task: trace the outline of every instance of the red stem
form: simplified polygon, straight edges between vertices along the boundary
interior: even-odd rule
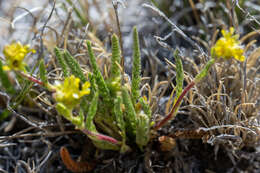
[[[186,87],[178,98],[176,102],[170,112],[163,120],[159,122],[154,126],[154,130],[157,130],[167,123],[174,115],[175,112],[181,103],[181,102],[183,98],[187,93],[195,84],[195,82],[193,81],[187,86]]]
[[[42,86],[44,86],[44,83],[40,81],[34,77],[22,72],[19,72],[19,74],[20,74],[24,77],[25,77],[29,80]]]
[[[97,137],[97,139],[104,141],[105,141],[115,144],[119,144],[119,142],[115,139],[109,136],[104,135],[99,133],[95,133],[85,129],[81,130],[86,134]]]

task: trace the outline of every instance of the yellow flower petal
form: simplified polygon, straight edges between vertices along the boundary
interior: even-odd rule
[[[25,45],[23,46],[20,42],[16,42],[9,45],[6,45],[4,48],[3,53],[5,57],[6,61],[6,66],[8,66],[8,69],[11,70],[19,70],[24,71],[26,65],[23,61],[23,60],[27,54],[31,52],[34,53],[35,53],[35,50],[33,49],[29,49],[30,46],[29,45]]]
[[[3,68],[4,71],[9,71],[12,70],[8,67],[10,66],[4,65]]]
[[[244,50],[240,44],[239,39],[238,41],[239,35],[233,33],[236,32],[232,26],[229,31],[230,32],[223,30],[221,32],[223,36],[224,37],[221,37],[211,49],[212,58],[213,57],[228,59],[232,57],[240,61],[244,61],[245,57],[243,54],[244,54]]]
[[[82,87],[82,89],[80,89],[80,79],[76,77],[73,75],[72,75],[64,79],[63,85],[62,83],[61,85],[60,83],[55,86],[54,87],[56,91],[55,95],[54,96],[57,102],[61,103],[67,107],[72,109],[73,108],[78,104],[80,103],[80,99],[85,95],[88,95],[90,92],[90,84],[89,82],[85,82]]]

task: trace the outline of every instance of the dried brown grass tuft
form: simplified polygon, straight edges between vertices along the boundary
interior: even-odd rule
[[[196,128],[205,128],[204,130],[208,131],[206,139],[204,135],[204,141],[213,144],[217,144],[221,143],[225,145],[228,143],[236,144],[236,149],[246,146],[251,146],[256,145],[259,139],[259,119],[258,117],[260,113],[260,84],[259,79],[260,75],[259,70],[260,61],[258,57],[260,56],[259,47],[256,47],[255,42],[250,42],[244,47],[248,47],[246,54],[248,55],[245,63],[239,63],[231,59],[229,61],[217,63],[211,70],[210,74],[193,89],[192,94],[191,93],[187,96],[188,104],[180,108],[180,110],[188,109],[191,113],[191,118],[194,123]],[[189,63],[185,64],[184,69],[189,71],[190,75],[195,76],[196,72],[203,67],[203,63],[198,63],[201,65],[193,65],[196,64],[192,59],[186,61],[187,57],[183,60]],[[202,57],[197,59],[203,61]]]

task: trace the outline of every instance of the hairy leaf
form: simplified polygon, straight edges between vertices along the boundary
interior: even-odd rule
[[[44,85],[46,85],[48,81],[47,80],[47,73],[44,63],[43,58],[40,62],[39,70],[40,74],[40,78]]]
[[[114,78],[120,77],[120,68],[119,68],[121,57],[120,58],[121,54],[120,51],[119,42],[117,36],[114,34],[113,33],[112,40],[112,51],[111,68],[110,75],[113,79]]]
[[[178,49],[176,49],[174,53],[174,57],[176,58],[176,84],[177,82],[176,89],[176,95],[174,103],[175,101],[176,103],[176,101],[181,94],[183,89],[183,87],[184,75],[182,62],[179,54],[180,53]]]
[[[99,91],[100,94],[103,98],[105,102],[109,105],[111,104],[111,102],[109,90],[106,83],[105,82],[103,77],[97,65],[95,56],[94,55],[91,45],[91,42],[89,41],[87,41],[88,53],[90,58],[90,62],[93,70],[93,74],[95,77],[96,81]]]
[[[126,116],[125,114],[126,124],[126,129],[128,130],[129,134],[135,135],[136,131],[136,113],[132,102],[130,96],[126,87],[123,87],[122,91],[123,103],[125,106],[125,112]]]
[[[74,57],[66,50],[64,52],[64,56],[66,63],[71,70],[72,74],[74,74],[76,77],[80,78],[81,82],[85,83],[87,80],[87,79],[80,67],[80,66]]]
[[[55,47],[54,50],[55,54],[57,58],[58,62],[62,69],[64,77],[68,77],[69,75],[69,73],[67,65],[63,57],[62,52],[58,49],[60,48]]]
[[[136,27],[134,27],[133,32],[133,59],[132,76],[131,93],[131,98],[134,105],[140,96],[140,92],[139,90],[141,78],[141,60],[140,53],[139,42],[138,33]]]

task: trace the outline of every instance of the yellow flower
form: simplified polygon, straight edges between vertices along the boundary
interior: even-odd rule
[[[2,67],[4,68],[3,69],[7,71],[10,70],[20,70],[24,71],[25,69],[26,64],[23,61],[23,60],[27,54],[31,52],[33,53],[37,52],[33,49],[28,48],[31,46],[27,45],[24,45],[24,46],[19,42],[15,43],[13,43],[4,47],[3,53],[5,57],[6,61],[6,65]]]
[[[240,44],[239,39],[239,35],[235,34],[234,33],[234,29],[232,26],[229,31],[230,32],[223,30],[221,32],[223,36],[224,37],[221,37],[211,49],[211,53],[212,57],[215,57],[227,59],[232,58],[232,57],[240,61],[244,61],[245,60],[244,51],[243,47]]]
[[[90,92],[90,82],[85,82],[80,88],[80,79],[74,76],[74,75],[70,75],[72,76],[65,78],[64,83],[62,84],[58,84],[53,88],[57,91],[56,92],[54,95],[55,98],[57,102],[64,104],[67,108],[72,109],[80,102],[80,98],[84,96],[84,95],[88,95]]]

